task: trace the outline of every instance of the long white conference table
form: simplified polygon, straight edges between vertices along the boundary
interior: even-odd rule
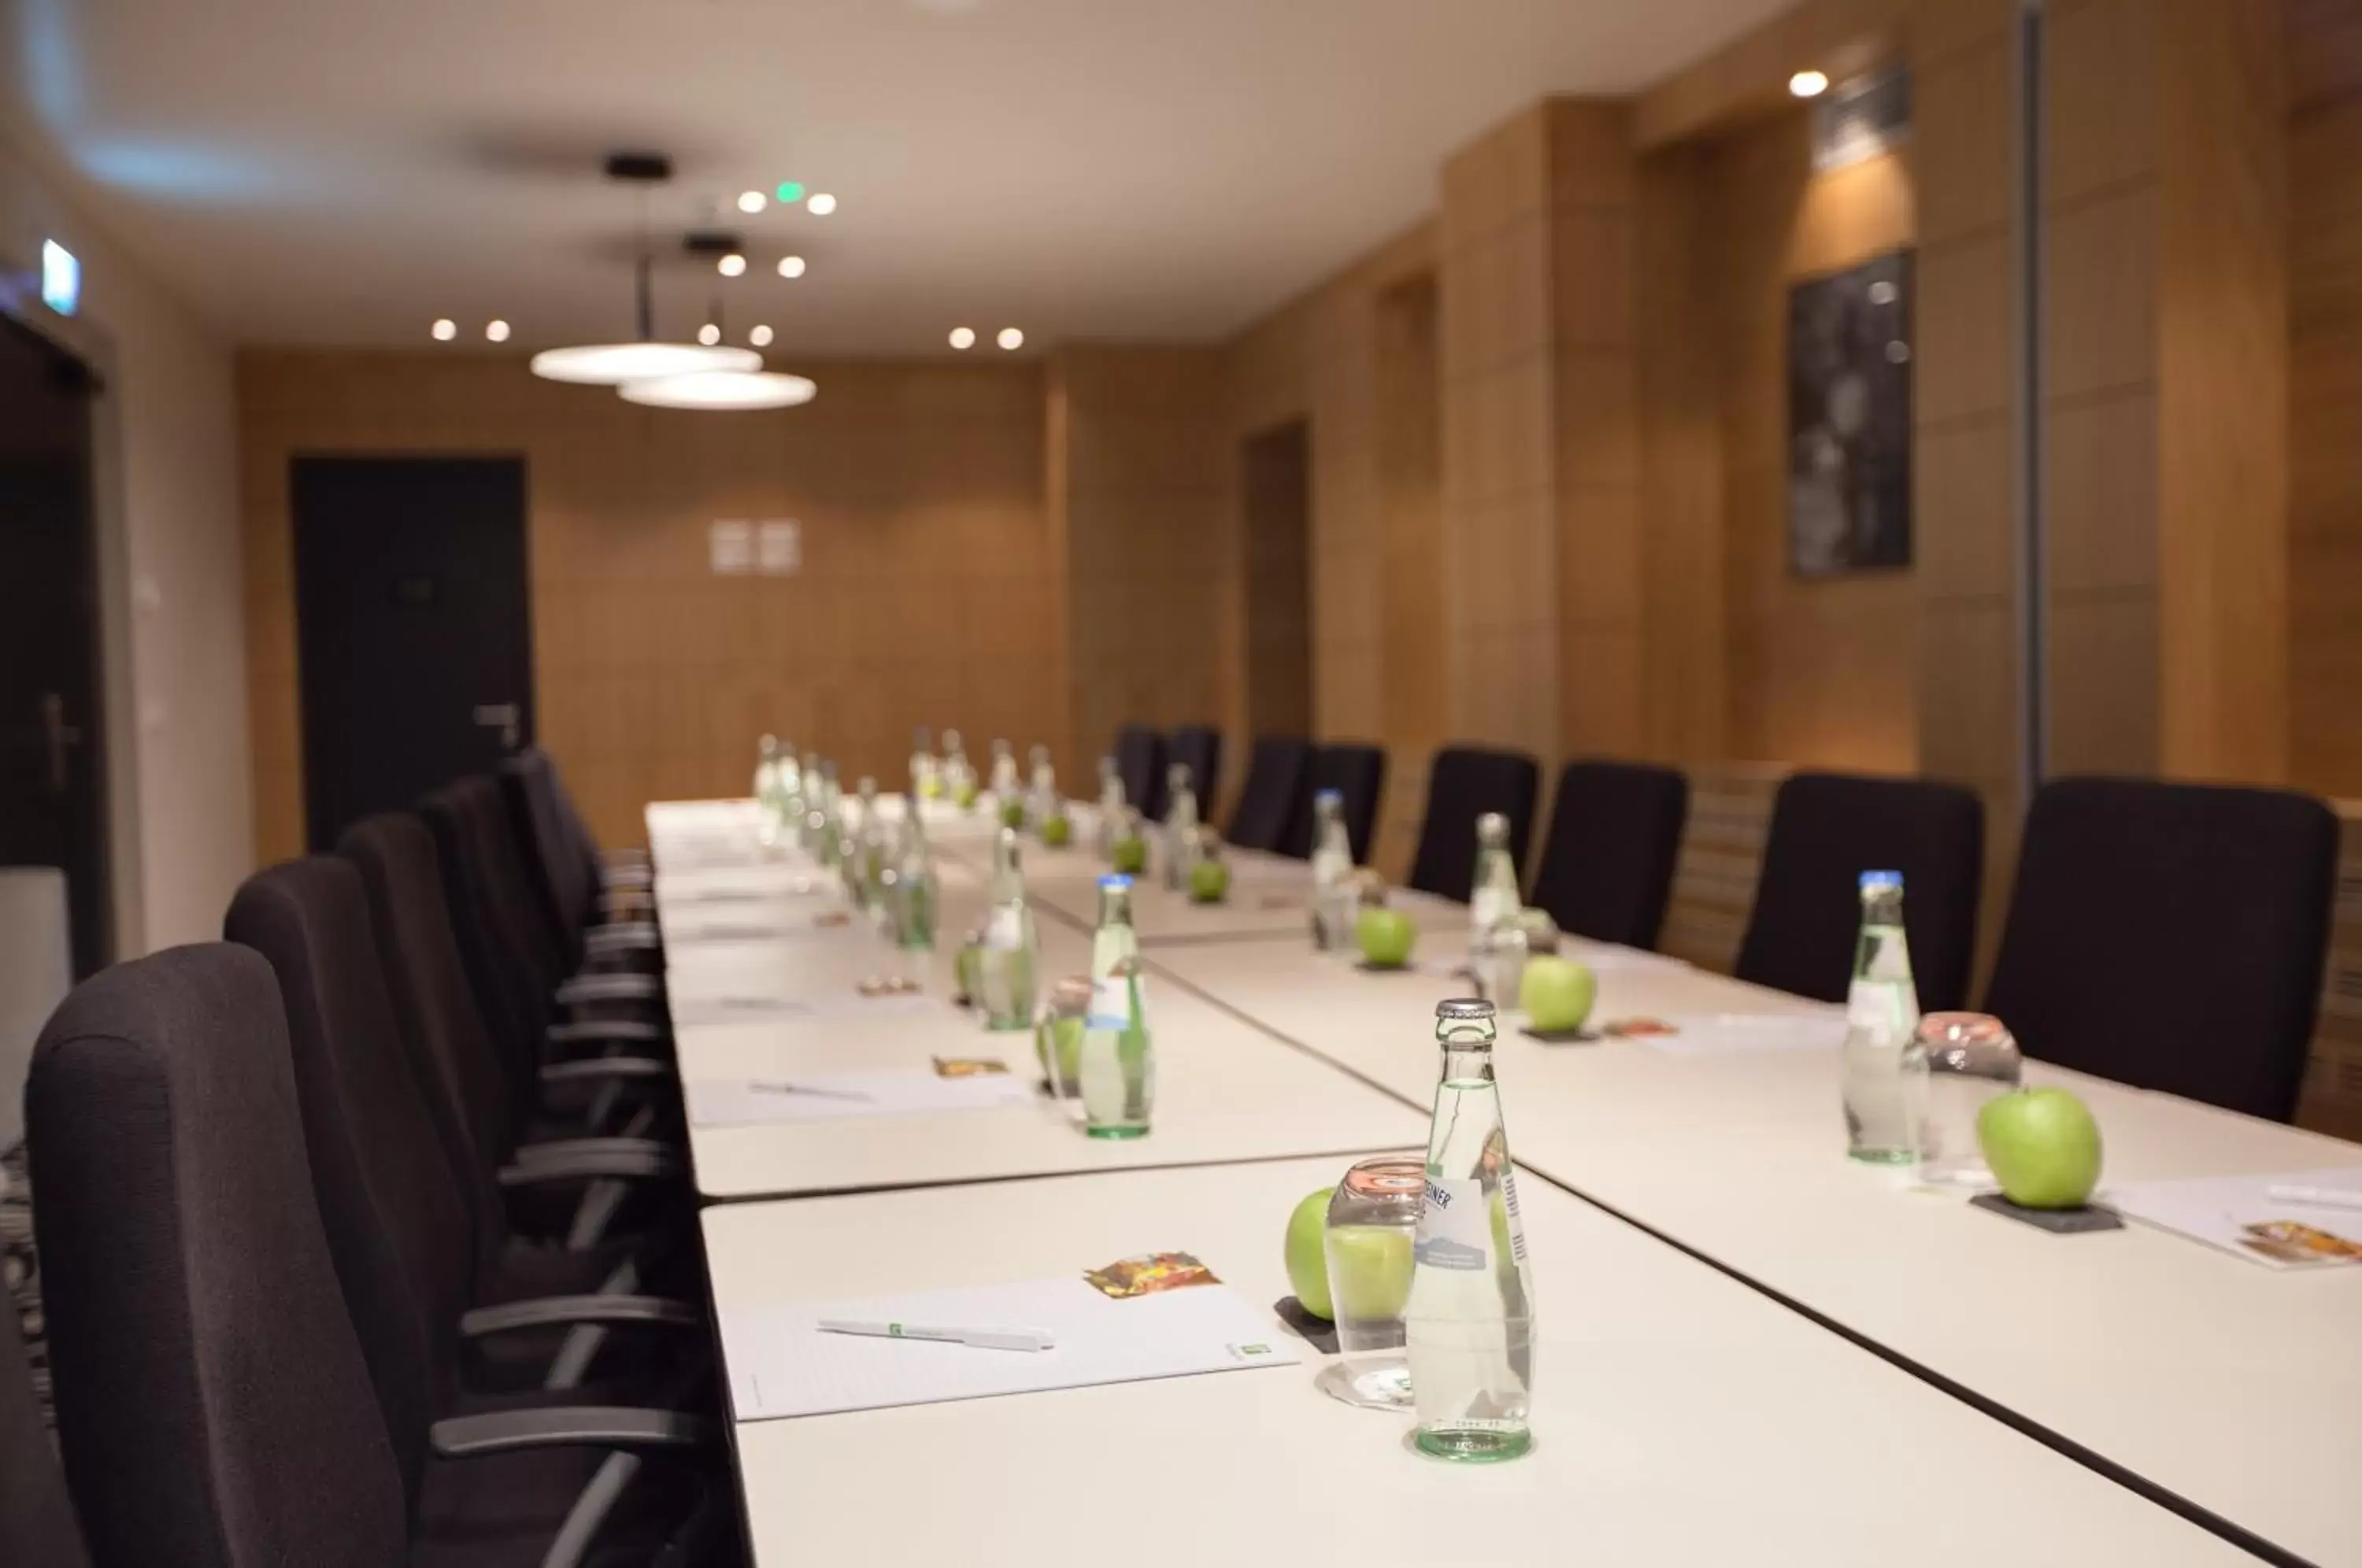
[[[1543,1305],[1532,1459],[1479,1476],[1407,1456],[1400,1421],[1333,1404],[1303,1367],[740,1425],[734,1435],[758,1562],[834,1561],[859,1544],[877,1560],[1100,1561],[1112,1539],[1138,1561],[1452,1562],[1525,1555],[1611,1562],[2362,1562],[2346,1484],[2362,1456],[2362,1269],[2279,1274],[2138,1225],[2099,1236],[2051,1237],[1843,1159],[1833,1050],[1733,1043],[1685,1054],[1629,1041],[1545,1046],[1508,1023],[1496,1053],[1515,1153],[1534,1181],[1525,1196]],[[1231,902],[1197,907],[1146,883],[1135,894],[1161,1068],[1157,1132],[1134,1144],[1094,1144],[1045,1108],[690,1133],[706,1217],[716,1309],[1069,1273],[1122,1253],[1185,1246],[1259,1302],[1286,1294],[1276,1239],[1286,1210],[1359,1153],[1420,1143],[1436,1066],[1430,1013],[1465,937],[1461,906],[1418,907],[1424,969],[1379,977],[1309,950],[1301,918],[1278,922],[1293,864],[1241,855]],[[745,867],[753,821],[742,803],[650,808],[683,1077],[920,1066],[944,1053],[1032,1059],[1026,1037],[988,1036],[947,1006],[948,955],[909,966],[926,991],[896,1012],[864,1019],[840,993],[899,959],[867,933],[688,941],[718,911],[825,913],[833,890],[782,864]],[[2037,1066],[2033,1077],[2072,1083],[2102,1121],[2111,1179],[2362,1165],[2362,1148]],[[1601,977],[1596,1017],[1789,1014],[1826,1023],[1828,1010],[1649,955],[1582,945]],[[1083,966],[1098,869],[1086,854],[1030,846],[1027,867],[1050,973]],[[978,914],[988,834],[940,827],[946,932]],[[835,1010],[793,1021],[705,1022],[700,1009],[722,993],[822,999]],[[922,1475],[937,1509],[886,1507],[894,1473]]]

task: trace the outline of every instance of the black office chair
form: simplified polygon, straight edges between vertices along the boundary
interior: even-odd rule
[[[587,1485],[611,1457],[664,1465],[712,1452],[713,1423],[669,1412],[590,1407],[493,1410],[434,1422],[380,1404],[338,1283],[308,1166],[286,1029],[271,972],[259,955],[227,944],[173,949],[107,970],[72,993],[45,1029],[32,1064],[26,1118],[42,1191],[37,1220],[45,1261],[61,1439],[68,1479],[96,1562],[252,1568],[279,1563],[400,1568],[462,1562],[482,1568],[535,1565],[570,1523],[646,1560],[661,1549],[668,1521],[635,1508],[615,1515]]]
[[[17,1314],[0,1295],[0,1561],[17,1568],[92,1568],[33,1386],[31,1367],[20,1335]]]
[[[1167,746],[1168,765],[1177,765],[1187,769],[1198,807],[1201,821],[1213,821],[1220,772],[1221,734],[1211,726],[1186,725],[1175,728]]]
[[[2056,779],[2036,792],[2025,820],[2015,884],[1985,1006],[2007,1024],[2027,1055],[2050,1063],[2275,1121],[2290,1121],[2297,1104],[2321,988],[2335,878],[2338,826],[2332,810],[2310,795],[2100,777]]]
[[[1982,876],[1983,812],[1978,796],[1962,787],[1924,780],[1801,772],[1783,781],[1776,797],[1755,899],[1734,972],[1739,978],[1819,999],[1840,1002],[1848,994],[1860,920],[1859,877],[1863,870],[1898,870],[1904,877],[1905,926],[1917,996],[1925,1011],[1951,1010],[1965,1006],[1973,959]]]
[[[1522,753],[1455,745],[1439,749],[1432,761],[1420,835],[1408,879],[1409,887],[1465,902],[1471,895],[1475,869],[1477,818],[1496,812],[1507,819],[1511,856],[1522,877],[1539,792],[1539,767],[1533,758]]]
[[[1167,804],[1167,749],[1164,735],[1142,725],[1127,724],[1118,730],[1113,754],[1128,803],[1148,822],[1162,822]]]
[[[1341,796],[1341,812],[1356,864],[1367,863],[1385,780],[1387,762],[1385,752],[1378,746],[1357,743],[1337,743],[1317,746],[1308,760],[1303,781],[1283,845],[1283,852],[1299,859],[1310,857],[1314,827],[1313,799],[1322,790],[1334,790]]]
[[[1665,915],[1686,814],[1688,785],[1681,771],[1666,767],[1590,759],[1568,764],[1559,779],[1547,841],[1533,882],[1532,903],[1549,911],[1561,928],[1583,936],[1650,950],[1656,946]]]
[[[1311,749],[1307,742],[1296,737],[1266,736],[1256,739],[1251,755],[1249,769],[1226,834],[1231,844],[1246,848],[1267,851],[1282,851],[1298,800]]]

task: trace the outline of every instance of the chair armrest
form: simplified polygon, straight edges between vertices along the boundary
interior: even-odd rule
[[[668,1156],[678,1154],[677,1146],[653,1138],[618,1135],[599,1135],[549,1140],[521,1145],[513,1154],[515,1164],[522,1166],[532,1166],[586,1154],[650,1154]]]
[[[643,1452],[711,1448],[719,1442],[717,1424],[696,1414],[651,1408],[584,1406],[527,1410],[510,1410],[451,1418],[433,1423],[429,1443],[437,1458],[466,1459],[535,1449],[592,1447]]]
[[[653,999],[662,996],[662,984],[657,976],[642,973],[616,973],[579,974],[559,984],[554,996],[559,1003],[570,1006],[584,1002]]]
[[[600,1019],[554,1023],[547,1028],[546,1038],[551,1044],[594,1044],[614,1043],[665,1043],[668,1037],[665,1025],[652,1021]]]
[[[628,1055],[581,1058],[546,1065],[539,1069],[540,1082],[550,1087],[583,1083],[600,1085],[616,1080],[640,1080],[670,1079],[675,1070],[669,1063],[650,1057]]]
[[[679,1156],[646,1140],[622,1140],[624,1148],[584,1148],[558,1156],[537,1158],[502,1167],[498,1174],[499,1186],[508,1188],[570,1183],[599,1178],[667,1179],[678,1176],[682,1169]],[[575,1143],[598,1143],[605,1141],[583,1140]]]
[[[586,928],[582,935],[586,951],[592,953],[656,949],[659,944],[657,926],[652,920],[613,922]]]
[[[480,1338],[505,1332],[590,1323],[612,1325],[649,1325],[687,1328],[701,1327],[701,1318],[686,1304],[664,1297],[638,1295],[588,1294],[549,1297],[494,1305],[469,1310],[461,1317],[460,1332],[466,1338]]]

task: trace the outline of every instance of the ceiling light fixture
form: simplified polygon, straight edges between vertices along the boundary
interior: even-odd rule
[[[438,318],[432,325],[430,330],[432,337],[437,342],[449,342],[456,338],[458,330],[456,323],[451,318]]]
[[[718,324],[709,322],[701,326],[697,334],[699,343],[709,348],[719,344],[722,337],[722,330]]]
[[[1012,326],[1002,329],[997,336],[998,346],[1004,350],[1013,351],[1021,348],[1024,341],[1024,335],[1021,329]]]
[[[737,199],[737,207],[743,214],[753,215],[760,213],[768,200],[761,191],[749,190],[741,193]]]
[[[770,372],[701,372],[625,383],[619,391],[624,400],[643,406],[690,410],[749,410],[790,407],[810,402],[816,394],[816,384],[807,378]]]
[[[1827,75],[1820,71],[1808,69],[1795,72],[1789,80],[1788,88],[1793,96],[1802,99],[1816,97],[1827,91],[1830,83]]]
[[[757,348],[767,347],[774,339],[773,329],[767,325],[756,325],[749,330],[748,338],[751,345]]]
[[[815,193],[806,200],[805,206],[812,215],[824,216],[832,215],[837,208],[837,200],[833,194],[826,193]]]
[[[966,350],[973,347],[977,339],[977,335],[973,329],[966,326],[954,328],[949,336],[949,341],[952,348],[958,350]]]
[[[723,277],[734,278],[744,275],[747,265],[745,256],[734,252],[722,256],[717,262],[717,270]]]
[[[758,370],[761,356],[745,348],[657,340],[655,330],[651,261],[643,224],[639,253],[635,263],[636,341],[580,345],[546,350],[534,356],[530,369],[539,378],[573,384],[608,385],[701,371]],[[670,178],[670,160],[654,154],[618,154],[608,160],[604,170],[609,179],[636,186],[643,192]]]
[[[485,335],[488,340],[496,344],[507,341],[511,334],[510,324],[502,319],[495,318],[488,323],[485,329]]]
[[[778,272],[783,279],[801,279],[807,269],[805,259],[797,255],[789,255],[782,258],[778,264]]]

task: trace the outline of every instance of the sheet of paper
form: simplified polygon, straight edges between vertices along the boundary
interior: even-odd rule
[[[1029,1080],[1014,1073],[946,1077],[929,1071],[783,1075],[767,1078],[691,1080],[686,1087],[687,1111],[692,1126],[710,1127],[801,1123],[1030,1106],[1037,1097]]]
[[[920,993],[866,997],[847,989],[827,994],[790,997],[768,993],[726,994],[706,997],[675,997],[670,1008],[675,1025],[690,1026],[747,1022],[804,1021],[863,1018],[944,1010],[947,1005],[941,998]]]
[[[875,944],[876,931],[861,920],[837,924],[821,924],[805,910],[782,912],[752,911],[725,916],[718,913],[666,922],[663,931],[668,946],[740,944],[767,945],[854,941]]]
[[[1700,1056],[1838,1049],[1844,1043],[1847,1024],[1841,1009],[1816,1013],[1667,1015],[1662,1021],[1673,1026],[1676,1033],[1632,1036],[1636,1043],[1672,1055]]]
[[[720,1326],[736,1420],[750,1421],[1010,1395],[1295,1364],[1295,1342],[1263,1310],[1224,1286],[1199,1286],[1125,1300],[1112,1299],[1082,1280],[1077,1276],[841,1300],[786,1304],[723,1316]],[[1014,1327],[1046,1331],[1055,1337],[1054,1349],[1039,1352],[992,1350],[956,1344],[823,1332],[815,1326],[823,1319],[907,1322],[961,1328]]]
[[[2165,1230],[2273,1269],[2354,1266],[2353,1260],[2320,1253],[2295,1242],[2287,1228],[2301,1226],[2362,1247],[2362,1210],[2272,1198],[2268,1194],[2273,1187],[2323,1187],[2362,1194],[2362,1167],[2349,1166],[2268,1176],[2144,1181],[2108,1186],[2098,1197],[2126,1218]]]

